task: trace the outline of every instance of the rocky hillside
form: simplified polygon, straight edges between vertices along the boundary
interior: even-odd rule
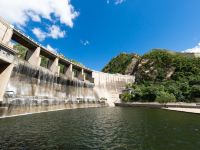
[[[129,75],[133,74],[134,70],[134,69],[137,65],[139,61],[137,61],[141,58],[140,57],[139,55],[133,54],[122,53],[112,59],[102,70],[102,72],[114,74],[114,73],[125,74]]]
[[[130,54],[122,53],[116,57],[115,57],[104,67],[102,71],[108,73],[117,73],[130,75],[134,75],[136,76],[136,80],[137,82],[148,81],[153,81],[157,82],[171,79],[176,80],[180,79],[182,77],[186,77],[200,74],[200,58],[191,57],[185,56],[183,54],[163,49],[154,49],[147,53],[142,56],[140,56],[136,54]]]
[[[150,81],[155,82],[159,82],[167,80],[179,80],[192,78],[196,78],[200,73],[200,58],[190,57],[184,56],[184,55],[180,53],[176,53],[172,51],[163,50],[159,49],[153,49],[148,53],[142,56],[140,60],[139,64],[135,73],[137,81],[140,82]]]
[[[187,102],[200,101],[200,58],[196,58],[171,51],[160,49],[154,49],[141,57],[137,57],[131,58],[131,61],[129,61],[128,65],[120,65],[121,61],[115,62],[120,59],[117,59],[120,55],[112,60],[107,66],[109,68],[117,67],[117,65],[113,66],[112,65],[113,62],[118,63],[118,70],[123,70],[126,75],[126,71],[130,74],[135,75],[136,79],[136,83],[127,86],[129,90],[132,89],[130,93],[124,93],[121,97],[122,100],[127,102],[128,101],[155,102],[153,101],[162,102],[177,102],[175,101]],[[125,68],[120,68],[122,66]]]

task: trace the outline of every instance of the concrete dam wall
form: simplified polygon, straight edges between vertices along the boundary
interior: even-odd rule
[[[94,71],[93,74],[94,79],[94,83],[86,82],[76,79],[72,80],[62,75],[59,76],[54,74],[46,68],[40,67],[35,67],[26,62],[21,60],[16,60],[9,80],[5,92],[3,102],[4,110],[2,110],[1,115],[5,116],[21,114],[32,113],[44,111],[49,111],[61,109],[65,109],[85,107],[97,107],[102,106],[102,101],[105,101],[106,104],[110,106],[114,106],[114,102],[119,102],[119,95],[128,83],[134,82],[134,76],[126,76],[118,74],[110,74]]]
[[[94,84],[89,82],[86,82],[76,79],[77,78],[71,79],[63,75],[56,75],[47,69],[42,67],[35,67],[26,62],[27,61],[17,60],[12,72],[10,79],[6,88],[7,95],[12,94],[15,96],[20,96],[24,97],[33,96],[64,99],[63,100],[73,101],[78,98],[80,99],[89,100],[94,100],[95,96],[93,90]]]
[[[109,106],[114,106],[114,103],[120,101],[119,96],[125,88],[127,84],[136,82],[135,81],[135,77],[133,76],[117,74],[111,74],[100,72],[94,71],[93,74],[95,86],[94,85],[94,90],[97,95],[100,99],[106,99]]]
[[[126,76],[118,74],[110,74],[94,71],[86,67],[70,61],[62,56],[51,51],[42,46],[18,30],[8,24],[0,18],[0,89],[0,116],[6,116],[47,111],[51,111],[60,109],[64,109],[88,107],[98,107],[104,105],[113,106],[114,102],[119,101],[119,95],[128,83],[132,83],[135,80],[133,76]],[[11,41],[14,41],[27,48],[26,56],[22,59],[17,57],[17,50],[13,48]],[[49,61],[46,67],[41,65],[41,58],[44,57]],[[62,70],[60,66],[64,66]]]

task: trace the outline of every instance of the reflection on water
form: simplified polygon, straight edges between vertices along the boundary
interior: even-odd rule
[[[200,118],[198,115],[174,112],[156,109],[130,108],[91,108],[87,109],[82,109],[68,110],[29,115],[13,118],[8,118],[0,119],[0,149],[68,149],[121,149],[144,150],[199,150],[200,144]]]

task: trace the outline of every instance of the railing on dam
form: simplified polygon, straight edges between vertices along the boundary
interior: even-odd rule
[[[41,61],[44,56],[48,61],[48,63],[46,67],[48,69],[53,73],[57,75],[62,74],[71,79],[76,78],[82,81],[87,81],[93,83],[94,83],[94,80],[92,76],[92,70],[83,66],[73,62],[63,57],[63,56],[49,50],[45,47],[38,43],[22,32],[11,25],[1,18],[0,19],[0,46],[1,44],[0,51],[0,59],[6,58],[7,62],[11,63],[14,61],[14,57],[17,57],[17,52],[13,47],[11,43],[13,43],[11,41],[18,43],[27,49],[26,55],[24,59],[29,63],[36,66],[41,66]],[[60,67],[62,64],[63,68],[61,69]]]

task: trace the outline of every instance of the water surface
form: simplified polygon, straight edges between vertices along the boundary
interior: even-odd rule
[[[157,109],[133,108],[89,108],[87,109],[78,109],[44,113],[17,117],[0,119],[0,149],[26,150],[33,149],[77,149],[114,149],[147,150],[200,150],[200,117],[199,115],[176,112]]]

